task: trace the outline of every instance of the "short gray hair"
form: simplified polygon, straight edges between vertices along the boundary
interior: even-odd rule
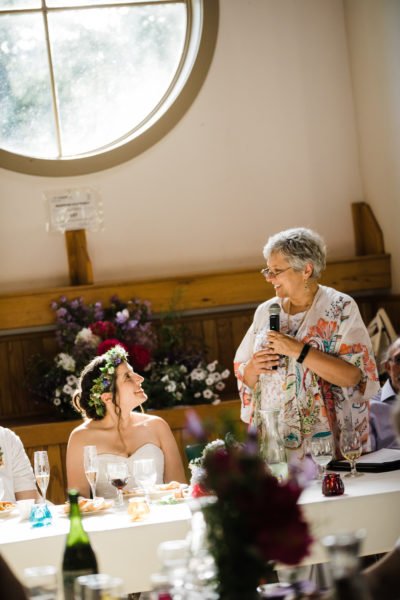
[[[313,273],[311,277],[315,280],[319,278],[326,265],[326,246],[324,241],[320,235],[310,229],[304,228],[293,228],[281,232],[274,235],[269,238],[263,250],[264,259],[268,260],[273,253],[282,253],[288,261],[291,267],[295,270],[300,271],[310,262],[313,266]]]

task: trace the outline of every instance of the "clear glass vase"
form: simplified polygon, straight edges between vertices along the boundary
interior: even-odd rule
[[[288,475],[288,467],[285,447],[279,432],[278,426],[279,410],[258,410],[256,413],[256,422],[258,437],[259,449],[261,455],[267,464],[272,474],[280,481],[287,479]]]
[[[335,600],[372,600],[367,587],[366,582],[360,569],[360,564],[359,557],[361,544],[365,536],[363,529],[358,531],[327,536],[322,541],[330,560],[330,569],[333,581]]]

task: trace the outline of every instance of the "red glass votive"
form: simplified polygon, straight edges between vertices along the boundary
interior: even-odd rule
[[[325,496],[336,496],[344,494],[344,484],[340,476],[340,474],[336,473],[328,473],[324,475],[322,483],[322,491]]]

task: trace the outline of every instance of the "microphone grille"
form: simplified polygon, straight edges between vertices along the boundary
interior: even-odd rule
[[[279,315],[281,311],[281,308],[279,304],[277,303],[273,303],[269,308],[269,314],[272,315]]]

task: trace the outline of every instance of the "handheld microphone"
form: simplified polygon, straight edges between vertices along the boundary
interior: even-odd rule
[[[281,330],[280,329],[280,313],[281,309],[279,304],[277,303],[273,303],[269,308],[269,322],[270,330],[277,331]],[[272,366],[272,370],[277,370],[277,365]]]

